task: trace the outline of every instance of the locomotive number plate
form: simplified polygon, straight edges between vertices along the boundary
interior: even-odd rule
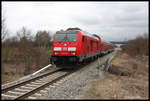
[[[63,51],[67,51],[67,47],[65,47],[64,46]]]

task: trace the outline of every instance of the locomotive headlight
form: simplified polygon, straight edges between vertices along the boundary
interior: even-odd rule
[[[76,47],[70,47],[69,46],[68,51],[76,51]]]
[[[72,55],[75,55],[75,52],[71,52]]]
[[[59,53],[60,52],[55,52],[55,55],[58,55]]]
[[[61,47],[54,47],[54,51],[61,51]]]

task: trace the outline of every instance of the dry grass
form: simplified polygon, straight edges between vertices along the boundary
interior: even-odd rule
[[[1,72],[2,78],[2,84],[14,81],[24,76],[32,73],[36,71],[49,64],[49,58],[50,54],[49,52],[44,50],[44,48],[33,47],[28,50],[25,50],[26,54],[26,56],[24,57],[25,56],[17,57],[15,56],[10,60],[6,62],[3,61],[2,64],[2,74]],[[28,56],[28,57],[25,61],[24,58]]]
[[[2,71],[3,71],[1,75],[2,75],[2,84],[8,83],[19,79],[20,77],[24,76],[24,68],[21,68],[25,66],[22,64],[2,64]]]
[[[149,80],[148,63],[148,57],[146,56],[140,57],[142,56],[138,56],[135,58],[133,58],[124,53],[123,53],[120,51],[118,51],[115,58],[111,61],[111,64],[113,64],[113,68],[111,67],[116,73],[112,74],[108,72],[103,72],[104,76],[104,78],[103,79],[99,79],[91,83],[92,85],[90,89],[88,89],[83,98],[86,99],[148,99],[149,97],[149,93],[148,88],[149,90],[148,82],[149,84],[148,78]],[[121,74],[122,73],[127,73],[131,75],[121,76],[117,74]]]
[[[92,82],[92,87],[85,93],[84,98],[87,99],[118,99],[123,96],[121,95],[125,92],[122,90],[121,92],[121,84],[119,78],[117,76],[108,74],[107,73],[103,73],[105,74],[105,78],[101,79],[102,80],[97,80]]]

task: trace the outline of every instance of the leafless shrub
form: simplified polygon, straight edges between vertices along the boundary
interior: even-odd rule
[[[18,37],[16,36],[12,36],[14,37],[7,38],[3,43],[3,47],[9,46],[10,47],[17,47],[17,46],[19,42]]]
[[[35,38],[35,42],[33,42],[33,37],[31,35],[31,31],[24,27],[19,31],[18,30],[17,35],[19,39],[18,49],[18,53],[20,54],[17,54],[22,56],[17,60],[19,63],[20,59],[21,61],[22,59],[25,64],[25,71],[24,73],[25,75],[30,73],[33,72],[33,69],[36,70],[48,64],[49,62],[49,56],[50,54],[43,48],[41,46],[47,47],[48,46],[50,41],[49,42],[50,38],[49,33],[45,31],[39,31],[36,36]],[[34,45],[36,43],[37,41],[37,44],[41,47],[38,47]]]
[[[24,70],[24,74],[21,75],[26,75],[31,73],[39,69],[48,64],[49,64],[49,58],[50,54],[49,52],[50,48],[48,46],[50,45],[50,41],[51,37],[49,34],[51,34],[47,31],[43,31],[39,32],[37,36],[35,37],[32,35],[31,30],[27,29],[26,27],[22,27],[21,29],[17,31],[17,36],[15,36],[5,39],[3,43],[2,52],[2,64],[8,64],[21,65],[23,66],[19,68],[23,70]],[[36,45],[35,45],[37,41],[38,44]],[[3,70],[2,72],[6,71],[3,69],[2,69]],[[39,45],[39,48],[38,46]],[[8,71],[8,68],[7,69]]]
[[[149,38],[148,40],[148,34],[145,33],[143,36],[137,36],[135,39],[127,41],[127,44],[123,46],[122,47],[125,52],[132,56],[141,55],[149,55],[149,53],[148,49],[149,51],[148,42]]]
[[[50,32],[46,31],[38,31],[35,38],[35,43],[39,46],[45,46],[45,47],[49,45],[51,39],[50,34]]]
[[[22,52],[23,53],[24,53],[22,58],[23,58],[24,63],[25,61],[25,75],[29,73],[30,72],[31,60],[30,50],[32,46],[32,43],[29,42],[31,42],[30,37],[31,39],[30,35],[31,37],[30,33],[31,34],[30,30],[28,30],[24,27],[23,26],[21,30],[17,32],[17,35],[19,39],[20,43],[19,42],[18,53]]]

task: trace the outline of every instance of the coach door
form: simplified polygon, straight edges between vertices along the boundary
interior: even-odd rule
[[[91,54],[93,51],[93,41],[92,39],[90,43],[91,47]]]
[[[84,55],[85,53],[85,36],[82,36],[82,51]]]
[[[85,37],[84,40],[85,50],[85,54],[88,54],[88,46],[87,41],[87,37]]]

